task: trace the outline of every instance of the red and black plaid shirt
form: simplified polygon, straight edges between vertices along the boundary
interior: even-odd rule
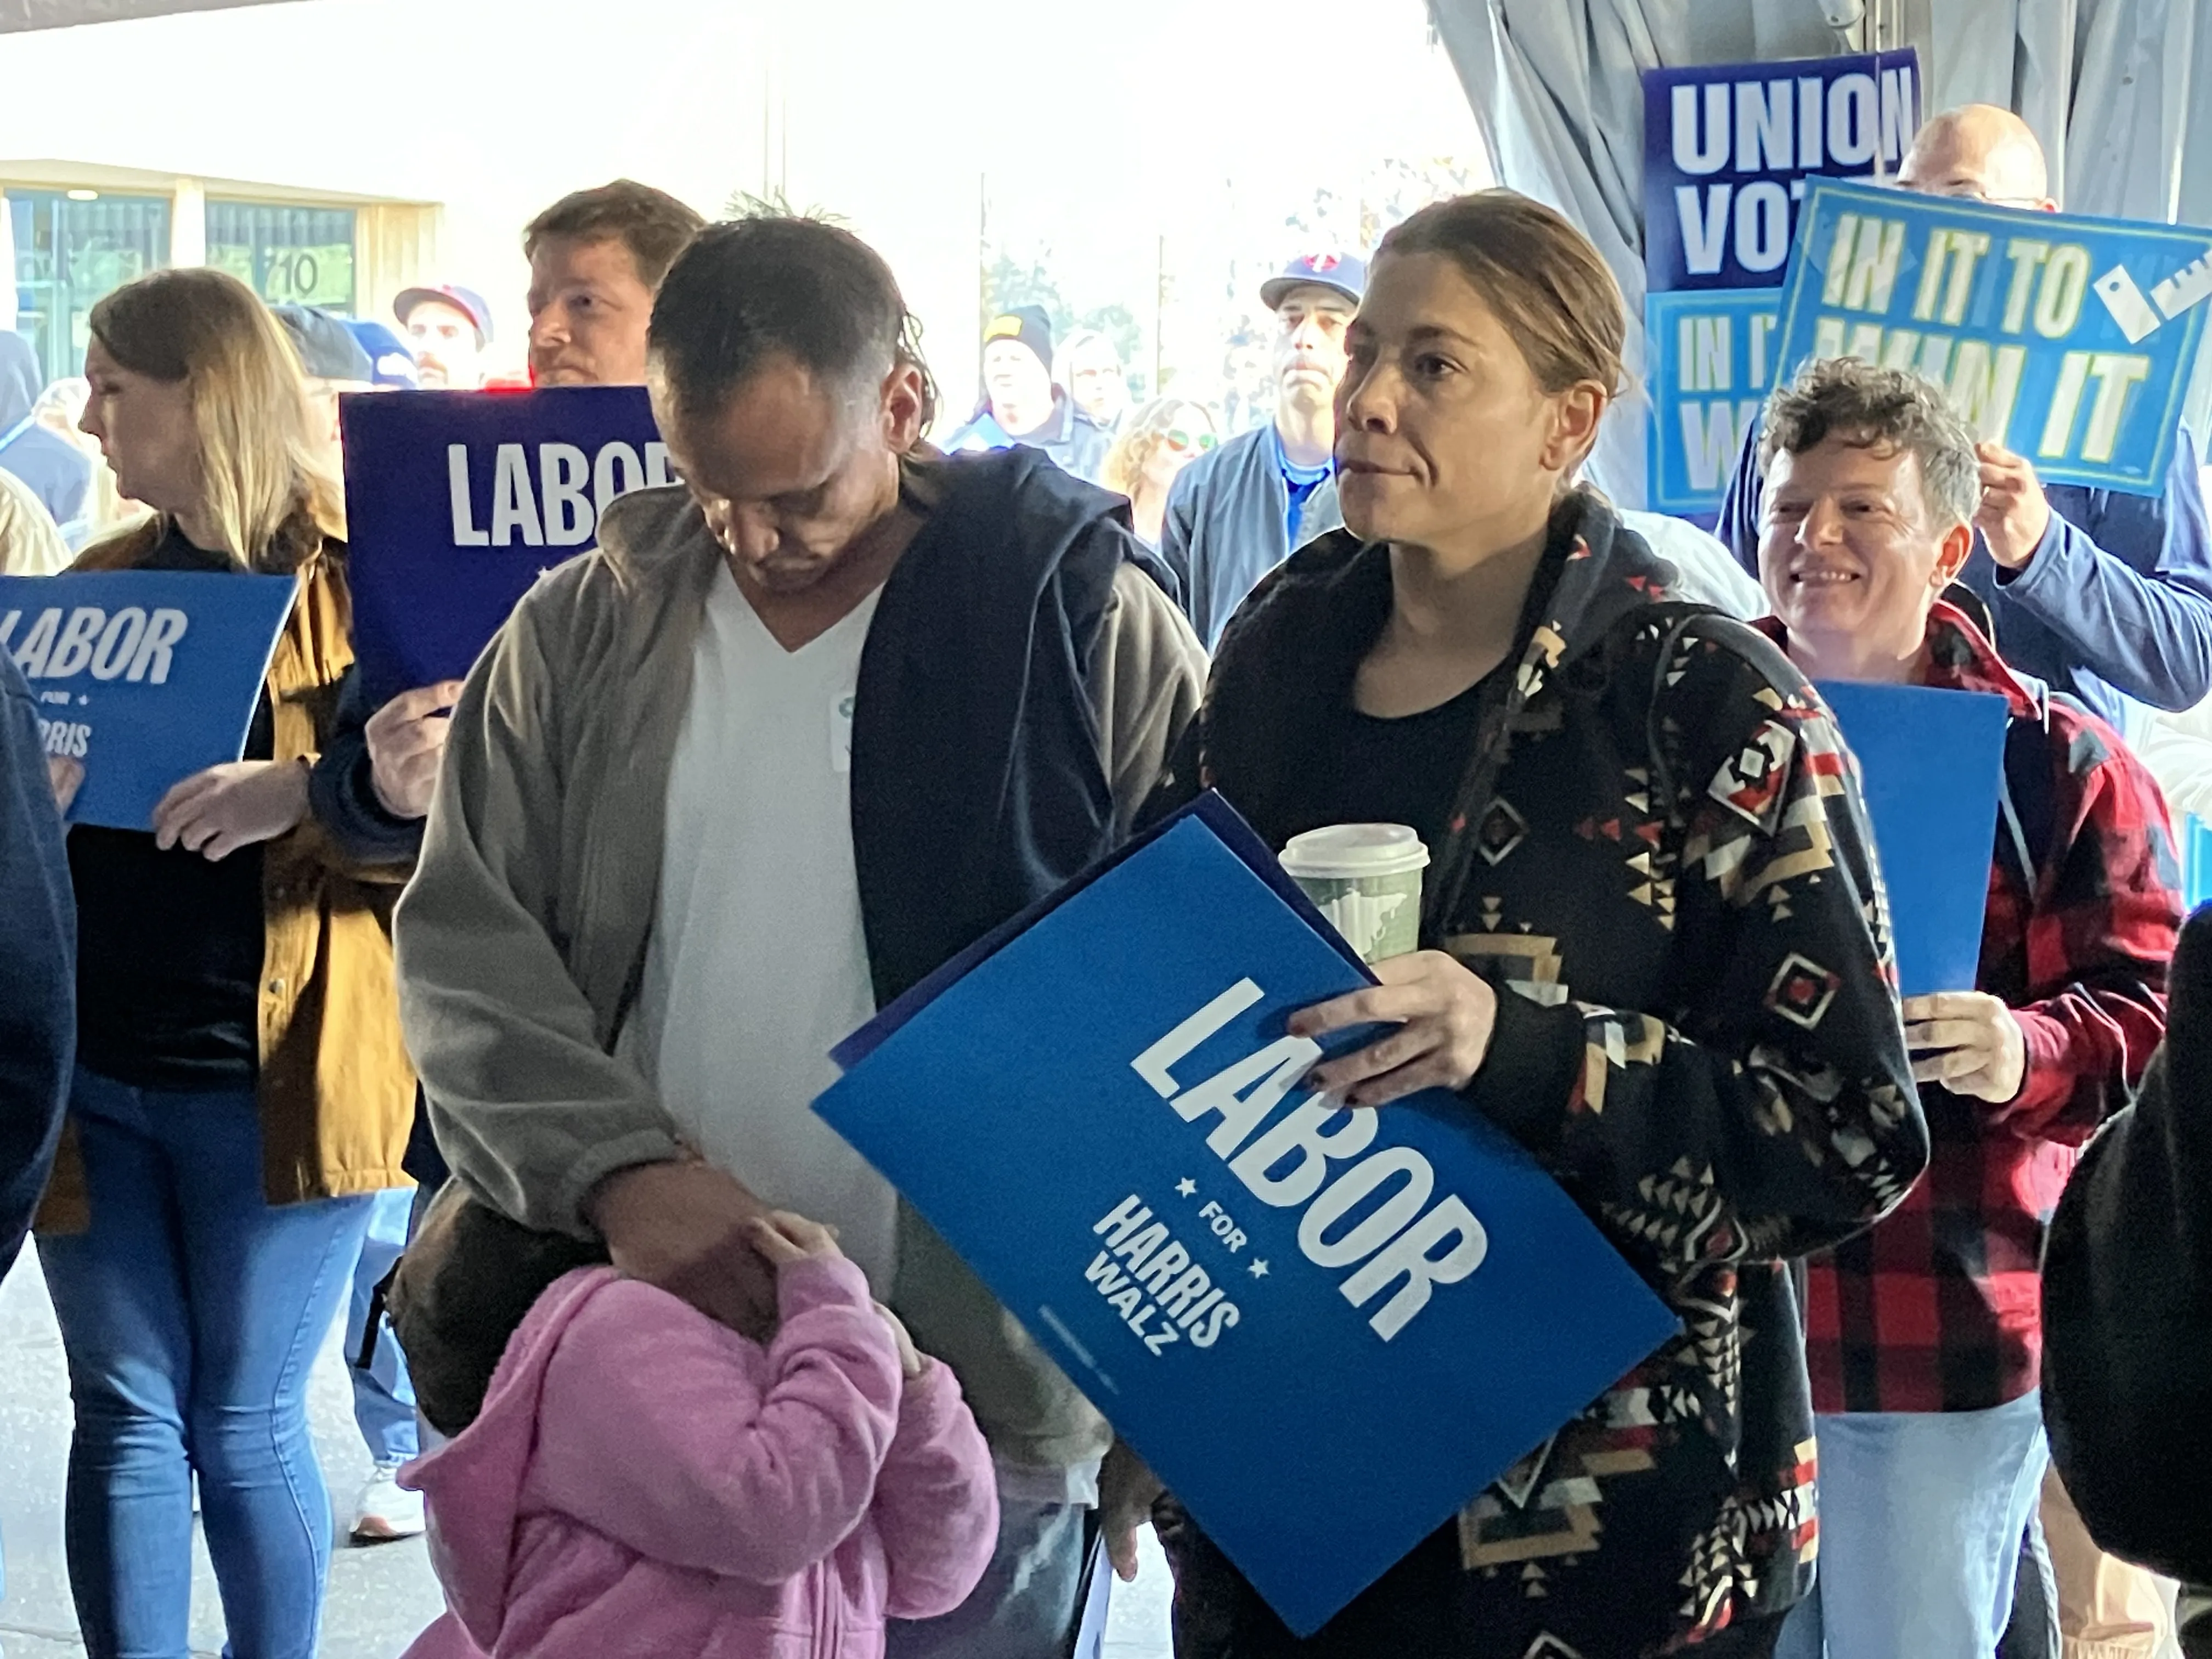
[[[2046,1224],[2082,1142],[2128,1098],[2165,1031],[2167,973],[2183,908],[2166,803],[2147,770],[2105,722],[2075,707],[2041,702],[1960,611],[1938,604],[1929,621],[1927,685],[2005,695],[2015,725],[2036,731],[2053,775],[2042,799],[2015,783],[2011,794],[2023,820],[2048,811],[2048,825],[2024,823],[2018,837],[2001,815],[1976,986],[2012,1008],[2025,1036],[2027,1072],[2019,1096],[2002,1106],[1923,1085],[1932,1153],[1927,1174],[1885,1221],[1809,1264],[1808,1360],[1815,1409],[1820,1413],[1972,1411],[1998,1407],[2039,1385],[2041,1344],[2039,1271]],[[2029,847],[2045,848],[2031,888],[2026,872]]]

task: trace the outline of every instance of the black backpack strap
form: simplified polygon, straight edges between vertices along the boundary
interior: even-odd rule
[[[1697,634],[1701,624],[1716,618],[1727,619],[1711,607],[1693,601],[1668,600],[1651,607],[1663,632],[1654,663],[1650,696],[1647,701],[1647,746],[1652,781],[1652,798],[1671,825],[1680,828],[1679,800],[1673,771],[1659,725],[1665,693],[1675,653],[1683,642]]]
[[[2020,870],[2025,890],[2033,899],[2051,854],[2057,830],[2054,776],[2050,757],[2051,710],[2054,702],[2069,700],[2035,682],[2027,682],[2037,705],[2034,719],[2012,718],[2006,732],[2000,796],[1998,836],[2000,854],[2009,854]]]
[[[367,1371],[373,1368],[380,1343],[380,1335],[385,1322],[390,1290],[400,1268],[396,1261],[392,1268],[374,1287],[368,1310],[360,1350],[351,1362],[354,1369]]]

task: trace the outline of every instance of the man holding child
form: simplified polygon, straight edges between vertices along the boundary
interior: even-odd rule
[[[921,1348],[949,1364],[991,1443],[1000,1517],[996,1553],[975,1595],[951,1617],[892,1626],[892,1655],[1021,1659],[1056,1650],[1073,1626],[1107,1425],[959,1261],[808,1108],[835,1076],[827,1051],[880,1006],[1115,844],[1197,704],[1204,658],[1128,527],[1126,506],[1024,447],[945,463],[916,453],[933,395],[895,280],[879,257],[844,230],[802,219],[758,216],[705,230],[669,270],[652,316],[648,374],[657,418],[686,483],[625,496],[602,520],[600,548],[541,581],[495,641],[461,696],[417,875],[397,923],[406,1019],[442,1148],[471,1188],[520,1223],[606,1243],[615,1266],[742,1331],[778,1297],[753,1224],[772,1205],[823,1221]]]

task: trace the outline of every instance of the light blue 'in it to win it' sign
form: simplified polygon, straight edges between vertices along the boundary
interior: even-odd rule
[[[1733,474],[1742,438],[1770,393],[1779,355],[1779,290],[1772,289],[1715,289],[1650,294],[1646,298],[1647,370],[1655,414],[1648,429],[1650,505],[1659,512],[1684,514],[1717,512]]]
[[[1782,363],[1847,356],[1916,371],[1945,386],[1953,406],[1980,435],[2026,457],[2046,481],[2152,494],[2162,487],[2212,292],[2212,230],[2021,210],[1825,180],[1813,186],[1783,290]]]

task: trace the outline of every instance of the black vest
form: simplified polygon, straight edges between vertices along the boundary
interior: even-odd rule
[[[885,1004],[1008,917],[1056,889],[1109,849],[1115,811],[1086,678],[1121,565],[1146,560],[1121,499],[1066,474],[1039,452],[1018,447],[944,462],[942,497],[889,578],[861,659],[854,737],[852,823],[864,925],[878,1004]]]

